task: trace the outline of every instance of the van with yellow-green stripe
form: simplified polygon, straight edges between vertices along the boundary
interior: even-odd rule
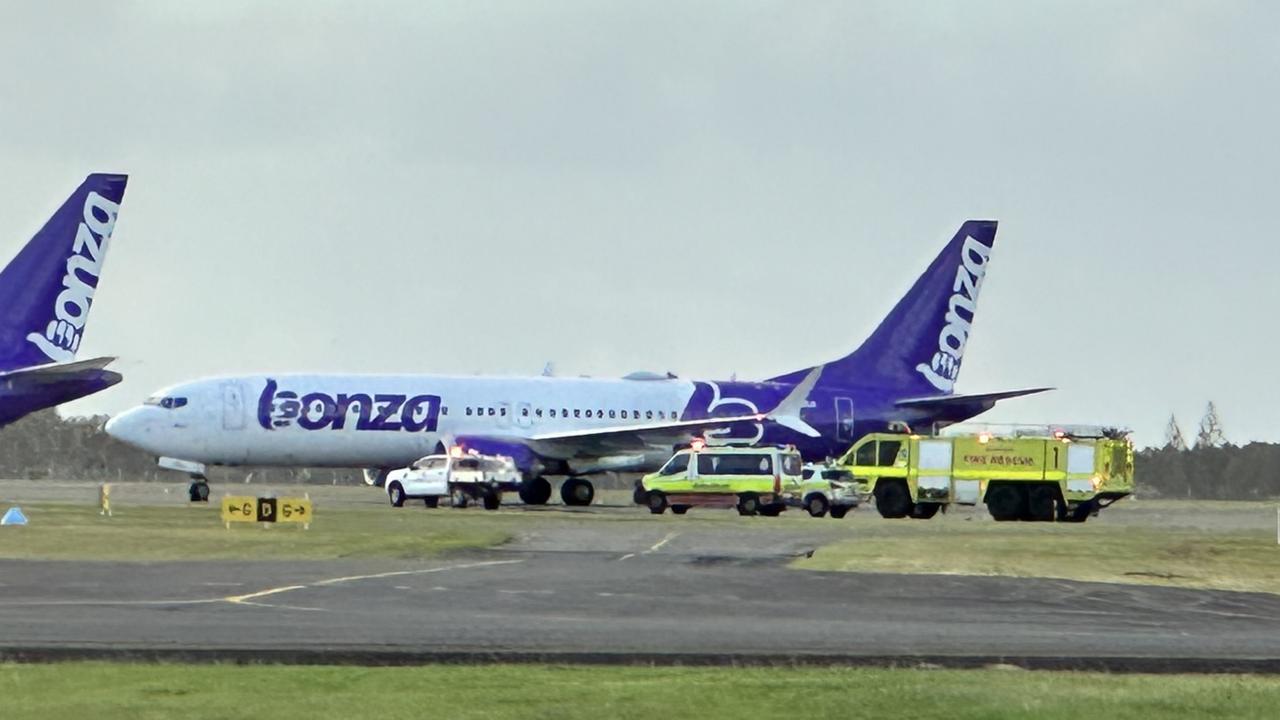
[[[882,517],[929,519],[950,504],[972,505],[984,503],[995,520],[1053,521],[1082,522],[1116,501],[1133,493],[1134,447],[1126,431],[1102,429],[1095,433],[1043,432],[1034,435],[981,433],[950,436],[926,436],[885,433],[866,435],[836,463],[854,476],[864,494],[873,497]]]

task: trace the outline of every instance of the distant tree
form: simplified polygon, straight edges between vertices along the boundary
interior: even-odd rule
[[[1196,448],[1205,448],[1220,447],[1226,444],[1225,436],[1214,403],[1209,402],[1204,415],[1201,421],[1196,441]]]
[[[1166,441],[1163,448],[1179,451],[1184,451],[1189,449],[1182,431],[1176,420],[1176,416],[1171,414],[1166,431]]]

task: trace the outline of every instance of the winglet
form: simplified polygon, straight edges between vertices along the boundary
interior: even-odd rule
[[[768,420],[810,437],[820,437],[821,433],[801,419],[800,415],[802,410],[808,407],[808,397],[816,385],[822,373],[825,366],[820,365],[810,370],[807,376],[793,388],[791,392],[766,416]]]

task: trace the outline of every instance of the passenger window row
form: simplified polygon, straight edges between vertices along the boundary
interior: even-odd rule
[[[521,417],[577,418],[582,419],[602,419],[606,417],[606,410],[600,409],[536,408],[532,409],[526,406],[521,408]],[[668,412],[648,410],[644,411],[633,409],[629,410],[607,410],[607,417],[611,419],[658,420],[667,420]],[[504,417],[508,414],[506,406],[492,407],[468,406],[463,409],[467,417],[475,416]],[[675,420],[679,419],[679,413],[673,410],[669,414],[670,419]],[[447,416],[449,410],[447,406],[442,406],[441,414]]]

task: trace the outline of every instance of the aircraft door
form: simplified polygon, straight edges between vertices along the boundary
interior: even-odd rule
[[[242,430],[245,426],[245,407],[243,390],[240,384],[236,382],[227,382],[222,384],[223,414],[223,429],[228,430]]]
[[[852,399],[847,397],[836,397],[835,402],[836,436],[837,441],[851,443],[857,439],[854,435],[854,408]]]

